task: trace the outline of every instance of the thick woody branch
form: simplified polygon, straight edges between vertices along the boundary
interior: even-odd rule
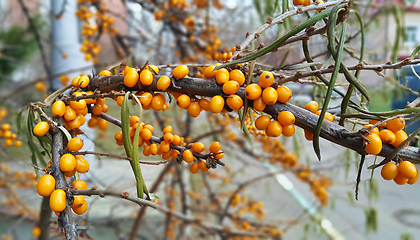
[[[186,78],[174,81],[174,85],[172,85],[165,91],[182,93],[192,95],[211,97],[218,95],[225,96],[221,86],[216,83],[215,80],[208,80],[196,78]],[[363,139],[360,137],[345,137],[342,135],[351,132],[336,123],[324,121],[322,127],[320,136],[329,141],[353,150],[361,154],[367,154],[363,148]],[[318,116],[300,107],[287,103],[277,103],[265,108],[264,112],[276,118],[279,112],[284,111],[291,111],[296,117],[295,125],[311,132],[314,132],[318,120]],[[144,86],[138,85],[132,88],[126,88],[123,83],[124,76],[110,76],[108,77],[96,77],[91,80],[91,84],[84,90],[92,90],[97,89],[103,92],[126,90],[135,91],[159,91],[157,88],[157,81],[160,76],[156,76],[152,85],[148,86]],[[408,146],[399,152],[399,157],[420,165],[420,152],[419,148],[412,147]],[[378,155],[381,156],[386,156],[392,152],[395,148],[389,144],[384,144],[382,150]],[[244,99],[244,89],[242,86],[237,94]]]

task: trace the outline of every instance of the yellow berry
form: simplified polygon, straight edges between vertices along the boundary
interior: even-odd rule
[[[34,127],[33,132],[35,135],[40,136],[44,136],[49,130],[50,129],[50,125],[46,122],[43,121],[39,123]]]
[[[51,194],[55,189],[55,181],[54,177],[48,174],[46,174],[39,179],[37,183],[37,191],[40,196],[42,196],[46,197],[51,195]]]
[[[189,72],[189,70],[187,66],[185,65],[180,65],[176,67],[173,71],[173,75],[175,79],[181,79],[187,76]]]
[[[57,212],[62,212],[66,207],[66,193],[61,189],[56,189],[58,190],[54,190],[51,195],[50,198],[49,204],[52,211]]]

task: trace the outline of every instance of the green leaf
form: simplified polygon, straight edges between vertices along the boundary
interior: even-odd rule
[[[406,233],[402,233],[400,236],[400,240],[415,240],[415,239],[411,232],[404,232]]]
[[[130,120],[129,122],[130,115],[128,103],[128,97],[130,93],[131,92],[127,92],[124,97],[123,103],[121,107],[121,127],[123,135],[123,140],[124,146],[127,156],[131,158],[132,154],[132,148],[130,136]]]

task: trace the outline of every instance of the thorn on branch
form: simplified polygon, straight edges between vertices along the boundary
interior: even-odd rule
[[[248,32],[246,34],[246,38],[248,38],[251,34],[252,33]]]
[[[273,20],[273,18],[272,17],[268,17],[266,22],[267,24],[271,24]]]

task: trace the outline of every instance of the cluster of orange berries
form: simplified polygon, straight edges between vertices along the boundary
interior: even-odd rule
[[[13,145],[17,147],[21,147],[22,145],[22,141],[18,140],[17,139],[17,134],[12,132],[11,129],[11,125],[8,123],[3,123],[0,128],[0,138],[4,138],[5,139],[4,142],[7,147],[12,147]],[[8,112],[6,108],[1,108],[0,111],[0,123],[2,122],[3,118],[5,118],[7,116]]]
[[[237,192],[233,197],[231,201],[231,205],[234,207],[238,206],[238,215],[242,216],[245,212],[249,212],[254,214],[258,219],[262,219],[265,216],[266,212],[264,209],[263,203],[262,202],[254,201],[249,201],[248,203],[248,199],[245,197],[241,197]]]
[[[293,0],[293,5],[296,6],[301,6],[299,5],[307,6],[311,5],[311,0]],[[321,0],[314,0],[314,3],[317,5],[325,3]]]
[[[310,111],[318,116],[320,116],[321,112],[321,110],[318,110],[319,106],[317,102],[315,101],[310,101],[309,103],[305,105],[304,109]],[[304,130],[305,137],[308,141],[312,141],[313,139],[313,133],[310,132],[306,130]],[[330,113],[326,112],[324,118],[326,120],[333,122],[334,118],[334,116]]]
[[[381,172],[381,176],[386,180],[394,180],[395,183],[399,185],[403,185],[407,183],[409,184],[413,184],[417,182],[419,177],[419,174],[417,168],[411,162],[407,161],[401,161],[398,166],[395,163],[391,162],[386,163],[382,168]]]
[[[35,89],[41,92],[46,92],[47,88],[45,84],[45,80],[42,80],[38,81],[35,85]]]
[[[168,4],[171,8],[175,8],[175,9],[183,11],[187,8],[189,8],[190,5],[189,5],[188,1],[184,0],[168,0]]]

